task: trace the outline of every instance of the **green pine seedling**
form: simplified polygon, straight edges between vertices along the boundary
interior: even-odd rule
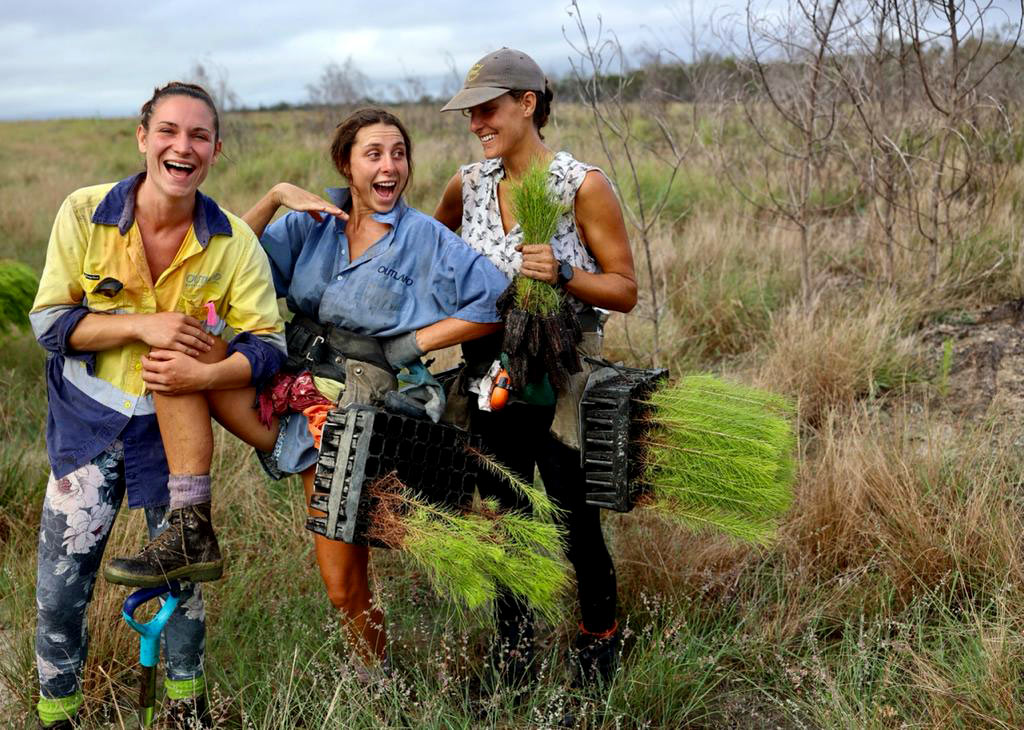
[[[543,520],[552,520],[557,513],[563,511],[551,502],[545,491],[525,482],[517,477],[510,469],[492,456],[477,449],[469,448],[470,454],[476,457],[489,471],[498,476],[510,485],[529,502],[534,515]]]
[[[484,501],[479,511],[463,513],[430,503],[408,490],[395,478],[381,480],[373,487],[378,503],[371,521],[371,537],[402,551],[424,572],[435,591],[453,600],[457,608],[466,607],[473,609],[493,599],[500,586],[521,597],[542,616],[557,617],[568,579],[565,565],[553,556],[562,554],[562,534],[557,527],[522,512],[502,512],[498,502]]]
[[[38,288],[38,278],[33,270],[21,262],[10,260],[0,260],[0,331],[12,327],[27,327],[29,323],[28,315]]]
[[[519,180],[511,184],[510,197],[512,211],[522,230],[524,244],[549,244],[557,229],[558,221],[570,208],[558,200],[548,186],[548,167],[537,161],[530,165]],[[561,294],[558,289],[545,282],[519,275],[516,281],[516,307],[531,314],[549,316],[561,308]]]
[[[528,603],[534,610],[552,623],[556,623],[562,616],[562,597],[570,584],[564,563],[557,556],[561,555],[562,535],[554,524],[540,521],[529,515],[516,511],[500,513],[495,520],[494,527],[498,538],[504,549],[501,562],[496,566],[495,580]]]
[[[649,506],[668,517],[698,531],[716,530],[745,541],[764,543],[773,537],[776,522],[791,504],[795,468],[793,457],[795,438],[791,424],[792,408],[784,398],[772,393],[732,383],[707,375],[694,375],[657,390],[650,397],[652,428],[647,449],[645,479],[653,486]]]
[[[426,574],[433,588],[439,593],[454,598],[456,607],[463,604],[472,610],[493,599],[497,592],[491,566],[502,559],[502,547],[490,542],[492,528],[489,521],[475,515],[463,515],[439,508],[420,500],[410,499],[410,508],[405,518],[407,533],[401,547]]]

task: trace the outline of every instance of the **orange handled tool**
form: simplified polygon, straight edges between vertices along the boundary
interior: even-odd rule
[[[510,379],[506,370],[502,368],[495,377],[494,383],[490,397],[489,404],[492,411],[496,411],[501,409],[508,403]]]

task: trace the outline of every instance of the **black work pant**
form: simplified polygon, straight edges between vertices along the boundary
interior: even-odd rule
[[[579,452],[558,442],[549,432],[555,408],[514,403],[497,412],[478,411],[471,401],[471,431],[481,436],[485,449],[527,483],[533,483],[534,467],[538,468],[548,496],[562,511],[558,520],[566,532],[567,557],[576,574],[583,628],[589,632],[600,633],[612,628],[615,622],[617,591],[615,570],[601,530],[599,508],[585,504],[585,483]],[[498,627],[503,639],[517,643],[519,638],[532,639],[532,619],[524,604],[508,593],[499,594],[496,606]],[[497,478],[480,484],[481,497],[496,497],[504,507],[528,509],[529,503],[504,480]]]

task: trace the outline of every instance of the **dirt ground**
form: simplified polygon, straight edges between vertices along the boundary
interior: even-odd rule
[[[960,312],[922,330],[921,337],[927,360],[939,374],[934,381],[940,388],[939,396],[933,403],[933,408],[946,413],[954,420],[973,420],[990,419],[998,432],[1014,445],[1024,445],[1024,325],[1024,298],[974,312]],[[952,357],[944,388],[941,365],[947,341],[952,343]]]

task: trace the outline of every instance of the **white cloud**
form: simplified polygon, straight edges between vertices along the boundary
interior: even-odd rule
[[[530,53],[550,73],[565,73],[572,50],[563,36],[563,25],[575,39],[574,21],[565,13],[568,3],[545,0],[519,0],[498,14],[477,3],[450,0],[368,7],[365,2],[326,0],[286,3],[274,0],[222,5],[192,0],[147,4],[115,0],[98,5],[54,0],[44,3],[14,3],[0,25],[0,118],[105,114],[133,114],[155,85],[183,76],[196,61],[211,62],[227,71],[230,85],[247,105],[303,101],[307,84],[315,81],[326,63],[351,58],[380,90],[410,75],[436,82],[449,72],[446,53],[451,55],[460,74],[484,54],[504,44]],[[662,45],[684,43],[679,18],[689,16],[675,0],[637,5],[620,0],[581,0],[587,25],[595,27],[598,14],[628,49],[646,41]]]

